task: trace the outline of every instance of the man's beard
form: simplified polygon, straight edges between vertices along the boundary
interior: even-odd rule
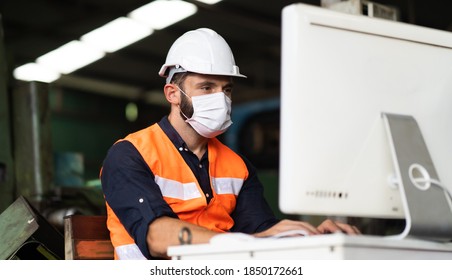
[[[185,94],[181,94],[181,102],[179,107],[181,112],[180,113],[182,119],[186,120],[187,118],[191,118],[194,112],[193,106],[189,99]],[[184,115],[185,113],[185,117]]]

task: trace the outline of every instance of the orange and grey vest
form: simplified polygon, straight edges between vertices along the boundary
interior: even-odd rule
[[[141,155],[154,174],[156,183],[159,187],[164,199],[180,219],[209,229],[218,232],[225,232],[231,229],[234,224],[231,214],[235,208],[237,195],[240,191],[244,181],[248,175],[248,171],[243,159],[215,138],[209,139],[208,148],[209,172],[213,197],[208,205],[205,196],[195,176],[173,143],[158,125],[154,125],[129,135],[124,139],[132,143]],[[107,203],[107,225],[110,231],[112,244],[115,248],[115,258],[123,259],[132,258],[144,258],[131,236],[127,232]]]

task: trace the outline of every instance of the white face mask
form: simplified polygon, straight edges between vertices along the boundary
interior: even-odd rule
[[[230,116],[231,112],[231,99],[224,94],[223,92],[213,93],[197,96],[190,97],[183,91],[180,88],[179,90],[188,97],[191,98],[194,112],[191,118],[189,118],[181,111],[182,114],[187,118],[185,122],[189,123],[193,128],[197,132],[204,137],[209,138],[215,137],[226,131],[232,123]]]

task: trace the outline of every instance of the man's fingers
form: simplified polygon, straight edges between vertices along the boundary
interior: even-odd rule
[[[358,228],[354,226],[347,224],[333,221],[328,219],[323,222],[323,223],[319,225],[317,229],[322,233],[330,233],[341,232],[353,235],[360,234],[360,232]]]

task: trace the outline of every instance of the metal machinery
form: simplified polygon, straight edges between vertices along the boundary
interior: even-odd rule
[[[0,148],[0,211],[6,209],[8,205],[14,201],[13,192],[13,182],[14,172],[12,154],[12,146],[10,134],[11,128],[10,120],[9,99],[7,91],[7,71],[4,46],[3,41],[3,30],[1,20],[0,21]]]
[[[379,18],[397,21],[399,18],[399,11],[396,7],[381,4],[373,1],[361,0],[322,0],[322,6],[326,7],[330,9],[352,14],[358,14]]]
[[[54,165],[51,136],[49,96],[49,86],[43,83],[33,82],[26,82],[15,84],[13,89],[8,83],[8,75],[2,27],[0,18],[0,192],[0,259],[52,259],[64,258],[63,221],[64,216],[72,214],[103,214],[104,203],[100,189],[90,188],[62,188],[54,184]]]

